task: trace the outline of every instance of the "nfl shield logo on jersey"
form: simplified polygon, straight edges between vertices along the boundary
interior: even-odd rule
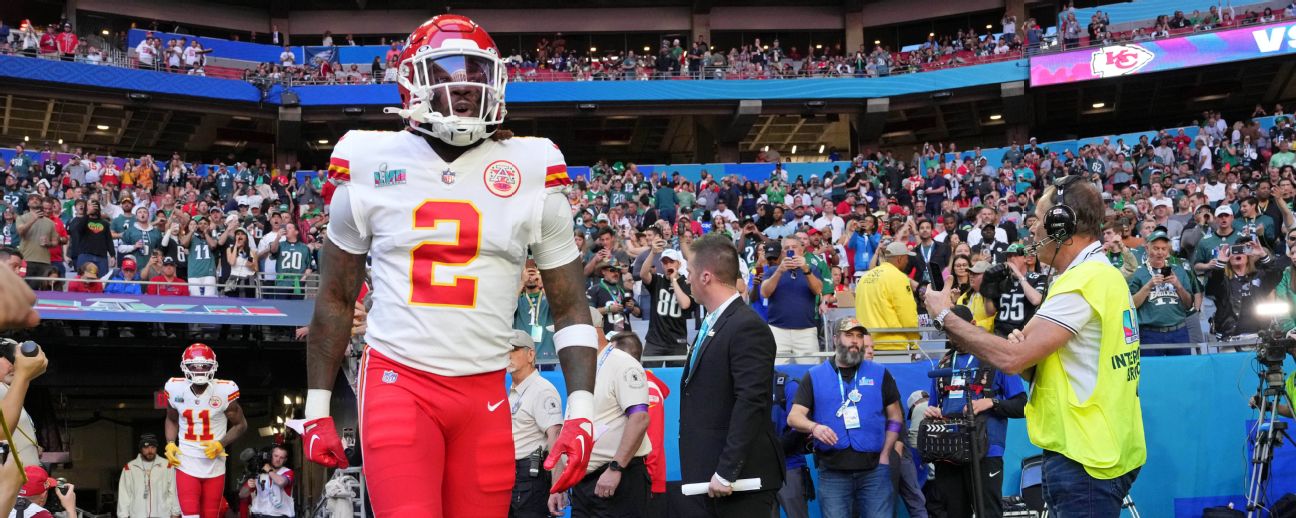
[[[392,370],[385,370],[382,376],[382,382],[387,384],[391,384],[396,382],[397,378],[397,373]]]
[[[456,180],[457,173],[448,168],[442,172],[441,177],[441,181],[446,185],[453,185]]]

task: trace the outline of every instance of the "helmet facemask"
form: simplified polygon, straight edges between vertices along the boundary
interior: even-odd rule
[[[505,116],[504,95],[507,73],[504,65],[492,51],[473,48],[434,48],[426,46],[399,65],[398,82],[409,94],[405,108],[386,108],[385,113],[395,113],[406,119],[415,130],[456,146],[467,146],[489,137],[503,121]]]
[[[209,383],[213,379],[218,366],[217,362],[213,360],[201,360],[195,359],[182,361],[181,369],[187,380],[194,384],[205,385]]]

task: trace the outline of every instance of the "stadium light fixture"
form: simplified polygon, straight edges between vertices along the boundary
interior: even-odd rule
[[[1096,102],[1091,105],[1093,109],[1100,109],[1105,107],[1105,103],[1103,102]]]
[[[934,32],[930,32],[929,35],[929,37],[934,37],[935,35],[935,33]]]
[[[58,145],[62,145],[64,144],[64,140],[62,138],[58,139]]]
[[[644,46],[643,49],[644,52],[650,52],[650,46]]]
[[[319,145],[320,144],[325,145],[329,143],[330,142],[326,139],[321,139],[317,141]]]
[[[768,45],[763,45],[762,48],[762,50],[767,50],[769,49]]]
[[[819,154],[823,154],[825,149],[825,145],[823,144],[821,144],[818,151]]]
[[[815,47],[817,49],[822,49],[822,44],[816,44]]]
[[[110,31],[108,29],[104,29],[100,32],[103,36],[107,36],[110,35]]]
[[[293,402],[291,398],[287,395],[285,394],[283,397],[283,404],[286,405],[291,405]]]
[[[793,145],[791,149],[791,154],[796,154],[797,150],[797,145]]]
[[[1000,114],[993,114],[988,117],[992,121],[997,121],[1002,119],[1002,115]]]
[[[876,45],[880,45],[880,40],[875,40],[874,43]]]
[[[110,129],[110,126],[101,124],[96,126],[97,129],[101,131],[106,131]]]
[[[992,29],[992,25],[990,24],[988,24],[984,27],[988,30]]]
[[[767,152],[769,151],[769,147],[770,146],[766,145],[762,148],[762,152]]]
[[[590,52],[596,52],[598,51],[597,47],[590,47]]]
[[[30,137],[25,135],[23,138],[24,142],[28,142],[30,141]]]

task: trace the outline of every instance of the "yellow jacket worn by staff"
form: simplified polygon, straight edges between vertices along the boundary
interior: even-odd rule
[[[1143,465],[1146,459],[1146,449],[1140,403],[1138,394],[1140,347],[1137,318],[1129,291],[1119,270],[1101,261],[1085,261],[1063,273],[1049,289],[1048,299],[1063,293],[1078,293],[1090,304],[1101,326],[1102,334],[1095,387],[1088,400],[1078,401],[1063,365],[1060,348],[1035,366],[1034,386],[1024,413],[1031,442],[1043,449],[1056,452],[1083,465],[1090,476],[1106,480],[1121,476]]]
[[[891,263],[884,262],[864,273],[856,287],[856,317],[865,327],[869,328],[877,350],[908,350],[919,338],[918,333],[875,333],[872,329],[897,328],[914,328],[918,327],[917,308],[909,278]]]

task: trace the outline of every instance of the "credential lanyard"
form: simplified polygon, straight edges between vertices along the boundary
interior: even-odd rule
[[[848,399],[844,387],[845,386],[840,375],[840,371],[839,369],[837,379],[839,387],[839,393],[842,399],[842,407],[843,409],[857,402]],[[860,373],[862,369],[862,364],[857,367],[852,380],[852,393],[856,393],[859,381]]]

